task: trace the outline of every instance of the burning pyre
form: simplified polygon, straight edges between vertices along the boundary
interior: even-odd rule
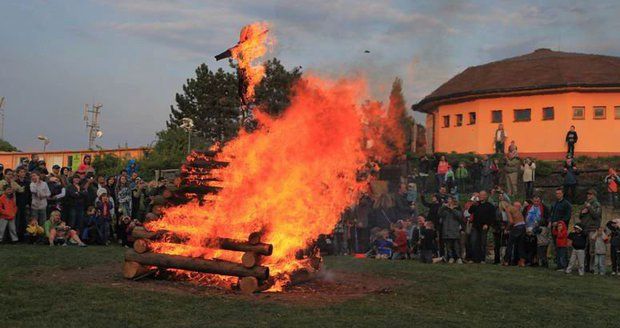
[[[151,232],[148,247],[151,252],[225,263],[241,263],[245,265],[252,253],[259,255],[249,268],[267,267],[270,290],[282,290],[301,269],[311,273],[318,267],[312,251],[301,260],[300,250],[307,249],[319,235],[331,233],[346,208],[354,204],[368,188],[368,163],[375,160],[390,159],[395,155],[395,149],[389,145],[402,144],[398,133],[394,134],[392,129],[395,125],[381,103],[365,101],[368,97],[366,83],[361,79],[326,80],[306,74],[294,87],[290,107],[277,119],[258,110],[254,114],[259,126],[252,133],[241,129],[237,138],[227,143],[217,150],[194,152],[188,158],[188,163],[182,172],[184,179],[199,187],[214,191],[204,199],[196,199],[186,204],[166,209],[163,219],[145,224],[145,228]],[[255,49],[255,43],[264,44],[266,29],[264,24],[251,24],[264,32],[249,31],[246,26],[242,35],[254,36],[238,44],[232,51],[234,58],[257,58],[244,52],[265,54]],[[221,246],[222,238],[245,244],[273,245],[269,254]],[[211,283],[230,283],[232,279],[219,275],[198,276],[179,270],[177,274],[188,274],[194,279],[206,279]],[[248,79],[247,98],[260,78]],[[261,283],[266,283],[264,277],[253,276]],[[250,74],[263,71],[252,69]],[[159,238],[152,238],[159,230]]]

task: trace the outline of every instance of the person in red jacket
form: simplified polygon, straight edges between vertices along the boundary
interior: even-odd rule
[[[400,220],[396,224],[394,228],[395,239],[394,242],[395,253],[393,253],[392,259],[406,259],[408,250],[407,236],[406,229],[404,226],[404,221]]]
[[[557,271],[564,271],[568,264],[567,248],[568,246],[568,232],[566,224],[562,221],[558,221],[557,225],[553,227],[552,233],[556,241],[556,259]]]
[[[5,233],[6,227],[8,226],[11,239],[13,243],[18,242],[18,236],[16,231],[15,218],[17,211],[16,199],[14,193],[14,191],[10,184],[5,185],[3,193],[0,197],[0,243],[3,241]]]

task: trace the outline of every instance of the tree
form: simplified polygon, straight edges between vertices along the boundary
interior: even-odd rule
[[[17,148],[8,142],[2,139],[0,139],[0,151],[5,151],[10,152],[19,151]]]
[[[238,93],[238,79],[235,66],[231,61],[231,67],[235,69],[235,73],[226,72],[222,68],[215,71],[210,70],[206,64],[201,64],[196,70],[196,77],[188,79],[183,87],[183,94],[175,94],[176,106],[171,106],[171,112],[167,126],[172,129],[180,126],[183,118],[191,118],[194,122],[196,134],[210,144],[223,143],[235,137],[239,129],[240,101]],[[302,76],[301,67],[296,67],[290,71],[286,70],[279,60],[275,58],[265,62],[265,76],[256,89],[256,94],[254,105],[261,105],[269,114],[277,116],[288,106],[292,85]]]
[[[153,147],[138,163],[142,177],[149,179],[152,178],[153,170],[164,169],[172,169],[179,168],[187,155],[188,143],[188,136],[186,131],[177,127],[172,127],[157,133],[158,139]],[[192,135],[192,148],[201,149],[207,148],[210,144],[205,141],[205,139],[197,135]]]
[[[236,75],[225,71],[221,68],[216,71],[210,70],[206,64],[201,64],[196,70],[196,77],[188,79],[183,87],[183,94],[176,94],[176,108],[171,105],[171,113],[167,124],[170,129],[178,128],[183,118],[193,119],[195,132],[198,137],[205,139],[212,143],[219,142],[224,142],[234,137],[237,133],[240,101],[237,95],[237,79]]]
[[[272,116],[278,116],[290,105],[291,89],[295,82],[301,77],[302,73],[301,67],[296,67],[289,71],[285,68],[276,57],[264,63],[265,69],[265,76],[256,89],[256,103],[263,106],[264,110]]]
[[[410,133],[411,119],[406,114],[406,105],[402,90],[402,81],[400,78],[396,77],[393,83],[390,94],[386,125],[389,127],[389,140],[386,141],[390,146],[399,153],[405,152],[407,143],[409,139],[408,136]]]

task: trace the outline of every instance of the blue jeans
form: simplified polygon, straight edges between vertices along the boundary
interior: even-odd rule
[[[564,269],[568,266],[568,261],[567,254],[568,256],[567,247],[556,247],[556,261],[557,269]]]
[[[31,217],[33,217],[37,218],[38,224],[42,226],[43,226],[45,222],[47,219],[47,213],[46,209],[31,209]]]

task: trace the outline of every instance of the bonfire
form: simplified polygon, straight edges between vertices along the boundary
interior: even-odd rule
[[[328,80],[307,73],[293,88],[291,104],[279,118],[273,118],[256,107],[252,111],[258,127],[250,132],[241,127],[237,138],[212,149],[192,152],[182,170],[185,193],[207,195],[164,211],[163,219],[146,223],[144,229],[134,230],[135,248],[126,254],[125,277],[133,278],[148,274],[156,268],[172,270],[175,275],[219,285],[237,287],[247,292],[263,290],[280,291],[292,284],[315,277],[321,266],[320,254],[311,247],[320,234],[330,234],[346,208],[355,204],[363,193],[368,191],[371,174],[365,174],[371,162],[392,159],[399,150],[389,145],[404,144],[396,140],[401,134],[393,133],[395,125],[386,114],[387,110],[380,102],[369,101],[366,84],[362,78]],[[262,79],[264,68],[254,62],[265,54],[270,37],[266,23],[254,23],[243,28],[239,43],[229,51],[243,73],[241,96],[245,103],[253,100],[255,87]]]

